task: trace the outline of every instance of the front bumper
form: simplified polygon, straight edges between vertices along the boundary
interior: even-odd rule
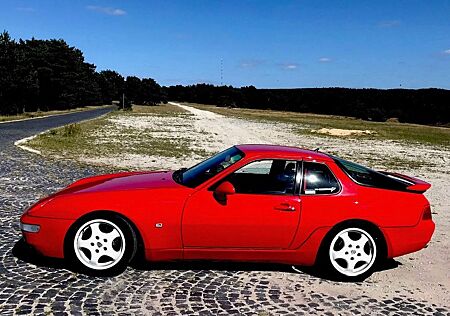
[[[26,213],[22,215],[20,220],[22,232],[24,238],[27,244],[34,248],[38,253],[44,256],[59,258],[64,258],[64,240],[67,232],[74,221],[72,220],[37,217],[31,216]],[[39,231],[31,232],[30,230],[39,226]]]

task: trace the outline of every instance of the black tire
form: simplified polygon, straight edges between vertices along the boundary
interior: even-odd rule
[[[327,234],[322,243],[319,254],[318,261],[316,266],[324,276],[330,279],[339,281],[356,282],[363,281],[373,273],[384,256],[385,252],[385,245],[383,237],[378,230],[365,223],[356,221],[347,223],[335,227]]]
[[[69,230],[65,239],[65,258],[67,263],[76,271],[87,275],[104,277],[109,276],[115,276],[123,272],[136,254],[137,246],[137,239],[136,234],[130,224],[123,218],[114,214],[95,213],[79,219]]]

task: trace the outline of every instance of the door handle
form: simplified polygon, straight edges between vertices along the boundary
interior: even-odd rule
[[[292,212],[296,210],[295,206],[291,205],[288,203],[282,203],[274,207],[275,210],[283,211],[287,211]]]

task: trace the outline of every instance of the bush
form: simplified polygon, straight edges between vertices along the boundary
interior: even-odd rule
[[[62,136],[67,137],[71,137],[79,134],[80,132],[81,134],[81,126],[78,124],[71,124],[64,126]]]
[[[125,111],[132,111],[132,103],[125,95],[125,98],[122,98],[119,103],[119,109],[123,109]]]

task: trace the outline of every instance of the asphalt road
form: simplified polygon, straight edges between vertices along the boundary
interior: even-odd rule
[[[333,281],[323,280],[307,273],[298,273],[283,265],[220,263],[174,263],[148,264],[138,268],[129,268],[122,275],[112,278],[93,278],[71,272],[61,260],[44,259],[36,257],[18,242],[21,236],[18,224],[19,218],[24,208],[42,196],[50,193],[77,179],[107,171],[96,167],[90,167],[65,160],[52,160],[21,150],[13,145],[16,140],[36,134],[47,129],[105,114],[110,109],[98,109],[89,111],[12,123],[0,124],[0,315],[32,314],[37,315],[127,315],[131,314],[148,315],[339,315],[399,315],[416,314],[450,315],[447,308],[408,297],[407,292],[383,299],[371,298],[363,294],[364,287],[375,285],[369,280],[362,284],[352,284],[354,291],[351,297],[337,294],[332,291],[325,293],[314,291],[314,284]]]
[[[10,145],[13,142],[20,139],[37,134],[46,130],[68,124],[77,122],[88,119],[94,118],[109,112],[115,108],[112,106],[110,107],[104,107],[91,110],[70,113],[26,120],[1,123],[0,126],[0,149]]]

